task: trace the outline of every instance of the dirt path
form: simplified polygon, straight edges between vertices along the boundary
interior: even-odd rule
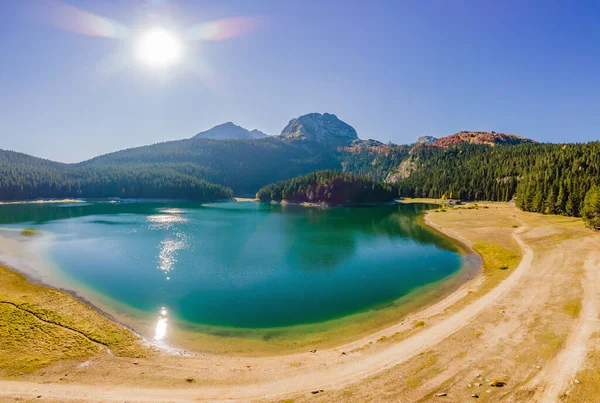
[[[599,319],[600,309],[600,253],[592,251],[586,259],[584,265],[585,275],[582,280],[582,284],[584,292],[580,315],[576,325],[566,343],[564,348],[552,361],[542,373],[531,383],[535,386],[541,386],[535,400],[539,402],[551,402],[558,401],[561,394],[569,385],[575,383],[575,376],[585,362],[588,342],[593,333],[600,331],[600,323]]]

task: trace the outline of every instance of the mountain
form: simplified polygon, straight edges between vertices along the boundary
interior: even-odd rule
[[[452,135],[438,139],[430,143],[432,146],[445,148],[462,144],[470,144],[496,146],[499,145],[514,145],[528,143],[534,143],[536,141],[512,134],[497,133],[493,131],[489,132],[473,131],[462,131]]]
[[[258,189],[270,183],[287,179],[314,171],[327,169],[340,170],[347,153],[337,148],[359,140],[355,130],[334,115],[313,113],[293,119],[279,136],[267,136],[257,139],[244,138],[223,140],[224,137],[243,136],[247,135],[246,130],[231,123],[224,124],[185,140],[173,141],[129,149],[97,157],[79,164],[88,167],[99,167],[119,165],[130,165],[159,164],[183,173],[192,175],[206,181],[231,188],[236,195],[254,195]],[[213,138],[222,133],[218,140]]]
[[[235,195],[254,195],[260,189],[270,184],[322,170],[333,170],[363,176],[398,187],[401,196],[458,198],[466,200],[483,200],[506,201],[516,198],[518,206],[528,211],[578,216],[583,209],[588,191],[600,185],[600,143],[576,144],[540,144],[520,136],[504,133],[464,131],[436,140],[432,144],[397,145],[370,140],[360,140],[352,127],[331,114],[312,113],[291,120],[279,136],[270,136],[254,139],[249,131],[231,123],[218,126],[193,138],[128,149],[101,156],[76,164],[62,164],[0,149],[0,200],[19,200],[43,197],[112,197],[179,198],[209,201]],[[594,195],[587,197],[588,204],[595,205]]]
[[[288,124],[282,131],[280,135],[283,139],[290,140],[301,140],[313,142],[332,147],[349,145],[354,141],[359,139],[356,130],[351,126],[337,118],[335,115],[326,113],[322,114],[316,113],[311,113],[291,120]]]
[[[256,129],[250,131],[231,122],[227,122],[216,126],[206,131],[197,134],[192,138],[197,139],[201,138],[217,140],[234,140],[267,138],[266,134]]]

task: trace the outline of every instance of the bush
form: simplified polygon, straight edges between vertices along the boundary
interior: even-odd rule
[[[29,236],[27,237],[33,236],[39,234],[39,230],[31,228],[26,228],[21,231],[21,235],[24,236]]]
[[[595,230],[600,230],[600,186],[594,186],[589,189],[585,196],[584,201],[583,207],[581,211],[581,216],[588,226]]]

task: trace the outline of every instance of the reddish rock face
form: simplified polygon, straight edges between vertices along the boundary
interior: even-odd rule
[[[452,146],[462,144],[474,144],[495,146],[498,145],[512,145],[524,143],[534,143],[536,141],[512,134],[508,134],[493,132],[465,131],[461,131],[461,132],[439,139],[431,144],[433,146],[446,148]]]

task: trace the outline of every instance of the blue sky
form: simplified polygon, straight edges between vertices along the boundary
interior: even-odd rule
[[[0,147],[70,163],[124,148],[189,137],[226,120],[277,135],[291,118],[310,112],[331,112],[356,128],[360,137],[407,144],[422,135],[444,136],[462,130],[491,130],[514,133],[548,142],[600,140],[600,1],[461,1],[457,0],[391,1],[278,0],[250,1],[117,0],[64,2],[92,14],[119,21],[132,35],[119,39],[78,34],[57,26],[48,10],[60,3],[53,0],[0,1],[0,52],[2,59],[0,66]],[[235,16],[261,16],[265,21],[256,32],[225,40],[185,42],[182,64],[160,71],[141,64],[133,56],[136,35],[151,26],[163,26],[179,34],[195,24]]]

